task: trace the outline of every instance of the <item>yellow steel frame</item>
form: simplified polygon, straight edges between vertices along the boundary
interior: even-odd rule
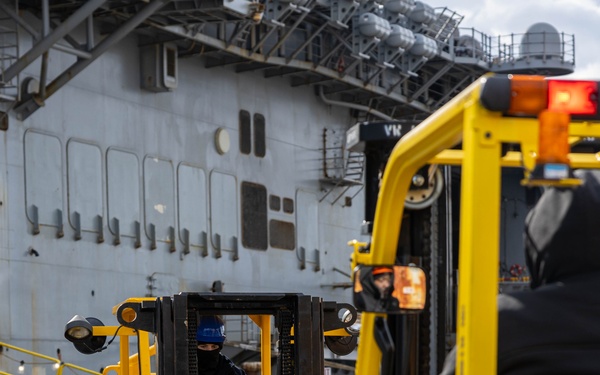
[[[271,315],[250,315],[250,317],[254,322],[260,328],[261,332],[261,373],[265,375],[271,375],[271,368],[272,370],[271,361]]]
[[[156,344],[150,345],[150,333],[146,331],[132,329],[127,327],[109,326],[93,326],[93,336],[111,336],[118,335],[120,344],[120,361],[118,364],[105,367],[102,374],[106,375],[114,371],[118,375],[151,374],[150,369],[150,358],[156,354]],[[139,344],[139,352],[132,355],[129,352],[129,336],[137,336]]]
[[[479,94],[486,77],[482,77],[400,140],[390,155],[382,181],[375,214],[371,245],[368,252],[364,250],[364,244],[356,242],[348,243],[354,246],[352,265],[394,264],[404,206],[404,200],[409,188],[411,179],[420,167],[428,163],[462,165],[460,248],[459,268],[460,272],[457,312],[457,375],[496,374],[497,344],[497,307],[496,303],[498,276],[501,167],[523,167],[527,172],[533,169],[538,146],[538,120],[533,118],[509,118],[483,108],[479,101]],[[356,367],[356,375],[370,375],[379,373],[381,355],[373,335],[375,317],[382,314],[363,313],[361,320],[361,334]],[[583,137],[600,137],[600,123],[572,122],[568,128],[573,141]],[[600,158],[596,155],[570,154],[571,166],[578,168],[600,168]],[[501,143],[520,143],[522,152],[509,152],[502,158]],[[448,150],[462,141],[462,150]]]

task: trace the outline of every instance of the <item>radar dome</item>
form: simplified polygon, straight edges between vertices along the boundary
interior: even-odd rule
[[[542,22],[531,25],[521,40],[520,51],[522,57],[549,58],[562,56],[561,39],[559,33],[553,26],[547,23]]]

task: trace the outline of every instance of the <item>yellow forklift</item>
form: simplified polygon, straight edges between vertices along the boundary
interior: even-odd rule
[[[425,166],[450,165],[461,167],[459,258],[459,276],[456,318],[457,374],[495,374],[497,358],[497,306],[500,229],[501,168],[521,168],[524,172],[523,186],[559,185],[566,187],[577,186],[581,181],[572,178],[571,168],[600,168],[600,159],[596,153],[574,153],[570,147],[585,139],[600,137],[600,116],[598,112],[598,82],[555,80],[540,76],[488,75],[480,78],[464,91],[400,139],[389,156],[378,193],[370,243],[350,242],[354,248],[352,260],[356,296],[362,293],[360,272],[364,269],[372,270],[376,267],[396,267],[397,252],[407,195],[415,174]],[[419,312],[419,307],[402,308],[383,312],[360,305],[362,313],[356,370],[356,375],[396,374],[394,358],[402,358],[402,353],[396,353],[386,322],[387,313]],[[516,151],[506,151],[503,145],[516,145]]]
[[[65,325],[65,338],[72,342],[77,350],[85,355],[101,352],[118,336],[120,343],[120,362],[103,368],[102,374],[115,373],[119,375],[148,375],[152,374],[167,375],[197,374],[196,331],[200,315],[248,315],[260,330],[261,363],[258,369],[262,375],[270,375],[272,371],[272,342],[274,337],[277,343],[276,373],[284,375],[324,374],[324,345],[334,352],[343,355],[351,353],[356,347],[356,335],[352,335],[350,328],[357,320],[357,312],[351,304],[324,301],[319,297],[290,293],[180,293],[176,295],[156,298],[131,298],[112,308],[119,326],[106,326],[96,318],[76,315]],[[130,354],[130,341],[132,337],[137,341],[138,353]],[[108,336],[113,338],[107,343]]]

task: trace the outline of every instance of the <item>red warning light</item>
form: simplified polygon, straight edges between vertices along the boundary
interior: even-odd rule
[[[548,110],[555,111],[560,111],[568,113],[572,115],[596,115],[598,107],[598,83],[593,81],[584,81],[548,80]]]
[[[563,112],[570,114],[572,118],[578,120],[589,119],[596,120],[600,119],[600,113],[598,113],[599,101],[599,82],[578,80],[554,80],[541,76],[507,75],[505,76],[494,76],[487,78],[480,94],[480,101],[483,107],[491,111],[498,111],[509,116],[536,116],[543,110]]]

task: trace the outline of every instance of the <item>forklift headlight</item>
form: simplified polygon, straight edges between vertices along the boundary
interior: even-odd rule
[[[80,353],[87,354],[92,354],[101,351],[105,349],[104,345],[106,341],[106,336],[93,336],[93,326],[105,326],[100,320],[92,317],[84,318],[76,314],[67,324],[65,327],[65,338],[73,343],[75,347]]]
[[[67,324],[65,328],[65,338],[70,341],[74,342],[86,339],[92,335],[92,324],[87,320],[79,315],[75,315]]]

